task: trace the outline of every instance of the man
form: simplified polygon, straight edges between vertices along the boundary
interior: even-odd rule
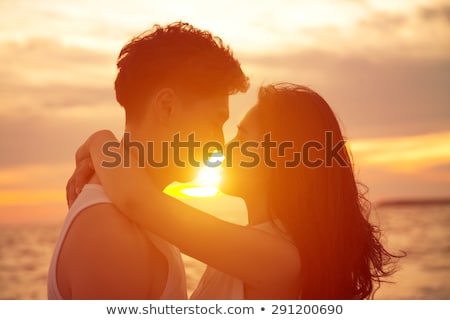
[[[192,155],[165,148],[164,142],[172,142],[175,138],[186,142],[191,133],[195,133],[195,141],[223,140],[222,126],[228,117],[228,95],[238,92],[246,92],[249,82],[228,47],[224,46],[219,38],[185,23],[179,22],[162,27],[157,25],[150,31],[135,38],[121,50],[118,60],[118,73],[115,83],[117,101],[124,107],[126,116],[125,133],[119,148],[113,153],[111,149],[106,149],[118,162],[112,165],[126,165],[131,150],[137,152],[139,157],[143,156],[149,173],[162,189],[173,181],[187,181],[194,178],[196,171],[187,159]],[[170,244],[136,225],[120,213],[113,205],[94,176],[72,203],[55,250],[49,272],[48,293],[50,299],[181,299],[186,298],[184,270],[179,251]],[[85,161],[82,151],[77,154],[77,162]],[[68,194],[72,191],[68,183]]]

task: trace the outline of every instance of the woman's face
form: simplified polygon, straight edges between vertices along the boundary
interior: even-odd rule
[[[264,163],[264,158],[263,149],[261,145],[265,133],[261,125],[261,115],[258,107],[253,107],[244,117],[238,126],[238,131],[236,136],[229,142],[225,146],[225,159],[223,162],[223,173],[222,180],[220,185],[221,191],[228,194],[245,198],[247,197],[260,195],[264,196],[267,189],[269,169]]]

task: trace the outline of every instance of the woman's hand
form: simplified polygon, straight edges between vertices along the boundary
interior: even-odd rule
[[[66,196],[68,207],[70,208],[85,184],[89,183],[88,182],[95,172],[90,158],[86,158],[79,161],[77,161],[75,169],[72,175],[69,179],[66,186]]]
[[[76,166],[74,171],[72,175],[69,179],[66,185],[66,195],[67,203],[70,208],[85,184],[87,184],[92,177],[95,173],[95,169],[92,162],[91,153],[91,148],[93,144],[98,142],[100,140],[104,140],[106,136],[110,141],[112,136],[114,140],[115,138],[112,132],[108,130],[101,130],[103,131],[98,131],[93,134],[80,146],[76,152]]]

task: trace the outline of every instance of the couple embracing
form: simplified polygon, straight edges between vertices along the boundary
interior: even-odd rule
[[[77,167],[67,186],[69,209],[49,268],[48,299],[187,299],[185,273],[180,251],[209,265],[190,299],[370,299],[383,277],[392,273],[389,263],[394,256],[380,244],[378,228],[369,222],[370,205],[361,192],[355,179],[351,159],[335,116],[329,105],[319,94],[304,86],[290,83],[275,84],[261,87],[256,103],[239,123],[237,135],[222,148],[229,151],[223,165],[222,192],[243,198],[248,212],[248,226],[243,226],[223,221],[164,194],[163,189],[174,181],[191,181],[199,169],[191,163],[200,163],[204,156],[201,152],[189,153],[171,148],[175,136],[182,141],[187,141],[194,135],[195,143],[224,142],[222,127],[229,115],[228,100],[230,95],[248,90],[248,80],[229,48],[219,38],[186,23],[179,22],[164,26],[157,26],[131,40],[120,52],[115,87],[117,101],[124,107],[126,116],[125,136],[141,147],[128,148],[109,131],[95,132],[77,151]],[[142,149],[145,155],[151,152],[154,158],[167,159],[167,165],[142,165],[134,151]],[[112,143],[118,147],[114,150],[119,158],[129,160],[127,165],[108,166],[111,160],[104,148]],[[227,148],[242,145],[252,146],[252,162],[241,147]]]

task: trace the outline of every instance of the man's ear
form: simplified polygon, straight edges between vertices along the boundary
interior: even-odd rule
[[[168,125],[170,122],[175,112],[176,108],[177,98],[176,94],[174,90],[170,88],[161,88],[156,94],[154,99],[157,118],[163,125]]]

